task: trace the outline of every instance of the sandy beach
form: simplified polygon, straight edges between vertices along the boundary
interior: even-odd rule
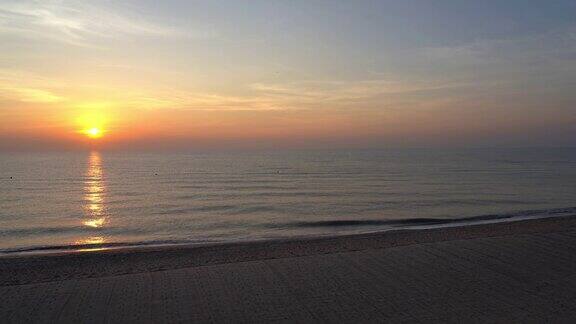
[[[566,322],[576,319],[576,275],[576,220],[573,216],[445,228],[399,231],[345,236],[202,246],[154,247],[29,256],[9,256],[0,258],[0,316],[5,323],[48,322],[100,323],[106,322],[327,322]]]

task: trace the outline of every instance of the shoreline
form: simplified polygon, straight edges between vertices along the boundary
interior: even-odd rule
[[[490,224],[514,222],[537,219],[555,218],[576,215],[576,207],[565,207],[540,210],[526,210],[501,214],[489,214],[460,218],[414,218],[377,220],[371,219],[326,220],[302,221],[283,224],[276,224],[262,225],[266,227],[336,227],[345,226],[361,228],[366,225],[377,226],[385,226],[381,228],[362,231],[358,230],[344,232],[282,236],[273,237],[213,240],[208,238],[204,240],[178,240],[130,242],[113,242],[97,244],[41,245],[0,249],[0,259],[7,257],[44,256],[72,253],[109,250],[134,250],[160,247],[173,248],[182,246],[189,247],[229,244],[238,244],[256,242],[283,241],[290,241],[347,236],[351,236],[407,230],[422,230]]]
[[[163,247],[164,248],[191,247],[280,241],[292,241],[372,234],[381,234],[388,232],[410,230],[423,230],[470,226],[488,224],[504,223],[531,220],[563,217],[576,215],[576,207],[564,207],[560,208],[528,210],[498,214],[489,214],[460,218],[414,218],[377,220],[371,219],[326,220],[302,221],[276,225],[277,224],[263,225],[265,227],[337,227],[344,226],[361,228],[366,225],[377,226],[387,226],[382,228],[362,231],[361,230],[336,233],[310,234],[254,238],[214,240],[209,239],[201,240],[178,240],[129,242],[113,242],[97,244],[45,245],[0,249],[0,258],[11,257],[42,256],[49,256],[62,254],[109,250],[134,250]]]
[[[160,246],[121,247],[94,251],[71,251],[40,254],[29,254],[7,255],[0,257],[0,286],[18,285],[75,279],[96,278],[222,264],[297,257],[346,252],[390,248],[403,246],[447,241],[515,235],[568,231],[576,229],[576,215],[562,216],[489,223],[421,229],[405,229],[345,235],[225,243],[203,244],[183,244]]]

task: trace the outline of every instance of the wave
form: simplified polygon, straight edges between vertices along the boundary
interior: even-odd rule
[[[482,223],[490,223],[552,217],[561,217],[576,216],[576,206],[566,208],[560,208],[533,210],[528,210],[497,214],[490,214],[461,218],[444,219],[440,218],[414,218],[377,220],[371,219],[348,219],[292,222],[256,225],[252,224],[242,224],[247,228],[251,226],[278,229],[297,228],[317,228],[324,227],[328,228],[372,226],[376,227],[383,226],[392,229],[398,229],[416,227],[436,227]],[[235,238],[223,236],[215,236],[210,238],[189,240],[153,240],[134,242],[114,242],[91,244],[54,245],[20,247],[4,249],[0,249],[0,254],[29,253],[37,252],[80,251],[94,249],[107,249],[127,247],[139,247],[169,245],[218,243],[233,242]],[[43,228],[6,230],[0,232],[3,236],[7,234],[16,235],[47,233],[66,231],[86,231],[86,228],[73,227],[59,228],[47,227]]]
[[[61,245],[52,245],[40,246],[24,247],[4,249],[0,250],[0,253],[8,254],[32,252],[45,252],[68,251],[78,251],[94,249],[105,249],[129,247],[159,246],[164,245],[172,245],[202,243],[212,242],[207,240],[206,241],[174,240],[157,240],[155,241],[129,242],[115,242],[105,243],[83,244]]]
[[[38,235],[51,234],[74,233],[91,232],[91,231],[95,232],[99,230],[98,228],[95,228],[83,226],[62,226],[58,227],[34,227],[24,228],[4,229],[0,230],[0,235],[5,237],[18,236]]]
[[[206,206],[202,206],[185,208],[181,208],[164,210],[153,213],[153,214],[158,215],[166,215],[185,214],[189,214],[197,212],[214,212],[225,211],[235,209],[239,207],[235,205],[208,205]]]
[[[264,227],[273,228],[304,228],[327,227],[371,226],[381,226],[402,227],[440,225],[447,225],[461,223],[471,223],[510,220],[518,220],[528,218],[541,218],[559,216],[576,216],[576,207],[570,207],[568,208],[561,208],[538,210],[530,210],[506,213],[498,214],[490,214],[470,217],[445,219],[439,218],[413,218],[390,220],[368,220],[356,219],[334,220],[310,221],[304,221],[275,224],[268,224]]]

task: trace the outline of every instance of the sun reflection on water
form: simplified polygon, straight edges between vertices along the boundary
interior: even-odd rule
[[[95,236],[93,237],[87,237],[89,238],[79,240],[75,242],[78,245],[92,245],[101,244],[105,242],[105,238],[100,236]]]
[[[86,175],[86,179],[84,183],[84,210],[85,216],[81,223],[85,226],[92,228],[102,228],[107,225],[108,221],[105,206],[105,184],[103,178],[103,171],[100,153],[95,151],[90,153],[88,164],[88,169]],[[106,242],[105,238],[101,236],[95,236],[79,240],[75,243],[80,245],[93,244],[101,244]]]
[[[96,245],[102,244],[106,242],[105,238],[101,236],[92,236],[94,237],[90,237],[76,241],[75,244],[81,246],[90,246],[83,248],[76,250],[80,252],[91,251],[100,251],[105,249],[106,248],[99,247]]]
[[[83,223],[86,226],[94,228],[98,228],[103,227],[105,223],[105,219],[103,218],[97,218],[99,219],[94,219],[84,220]]]

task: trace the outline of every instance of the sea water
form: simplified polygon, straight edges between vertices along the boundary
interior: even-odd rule
[[[95,151],[68,153],[0,153],[0,254],[92,249],[125,246],[140,246],[165,244],[231,242],[346,234],[377,231],[532,218],[576,215],[576,149],[520,149],[410,150],[211,153],[192,153],[188,152],[130,153]]]

